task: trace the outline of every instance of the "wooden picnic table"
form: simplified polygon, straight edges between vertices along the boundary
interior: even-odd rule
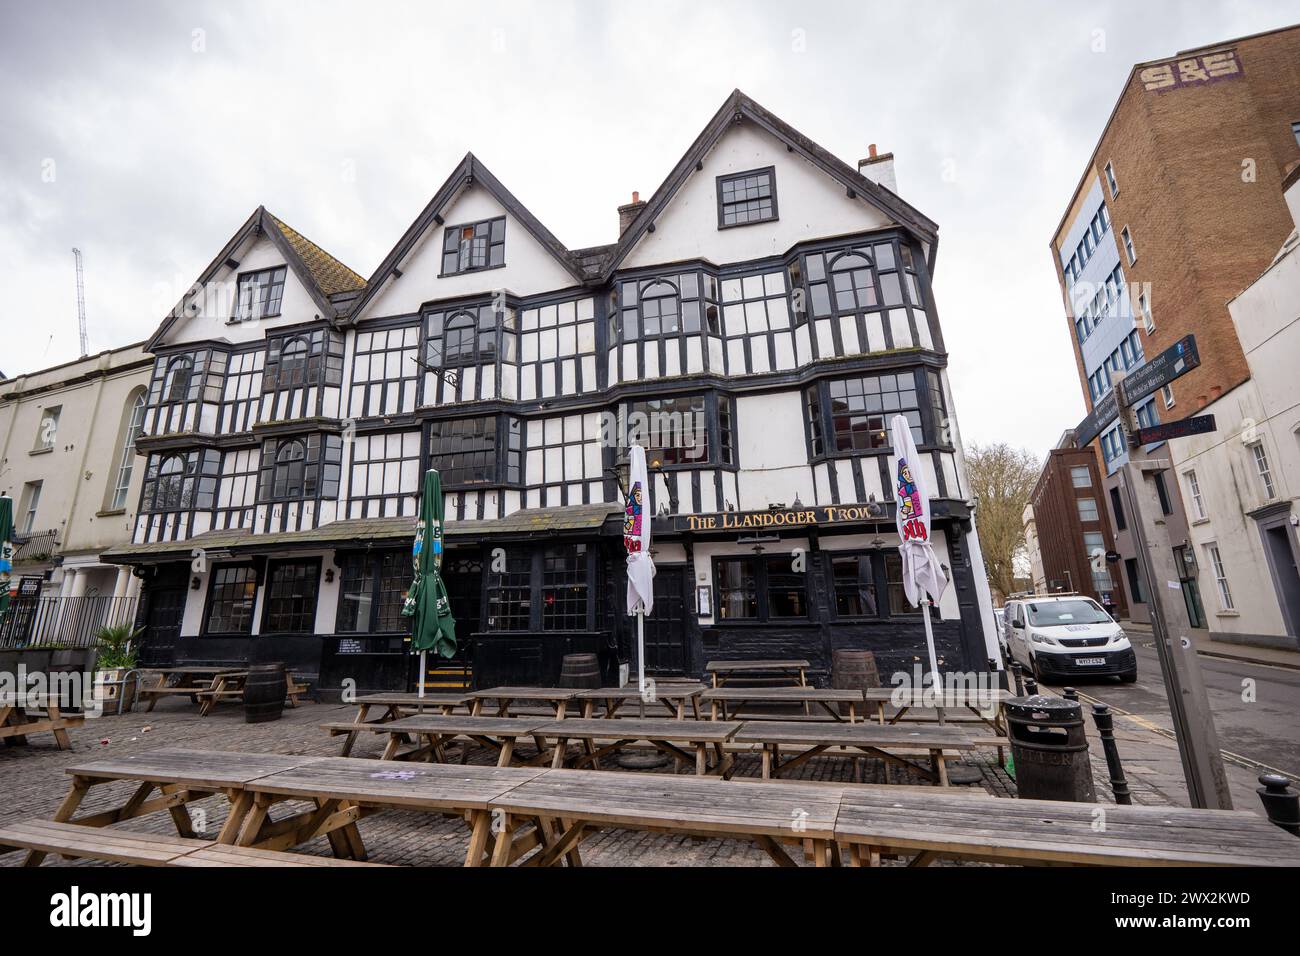
[[[66,769],[72,780],[70,789],[53,817],[54,822],[100,827],[164,810],[169,812],[181,837],[194,837],[193,824],[185,804],[220,793],[235,803],[245,784],[259,776],[301,765],[320,758],[274,754],[258,754],[166,748],[75,765]],[[72,819],[91,788],[119,781],[136,781],[139,785],[124,804],[76,819]],[[38,865],[44,854],[28,857],[28,865]],[[233,836],[223,828],[222,835]]]
[[[389,734],[390,738],[381,756],[383,760],[408,760],[426,759],[446,763],[444,745],[457,737],[466,738],[498,752],[497,766],[521,765],[530,767],[550,760],[549,749],[543,739],[536,737],[535,728],[551,722],[549,718],[508,718],[421,714],[384,722],[373,722],[362,726],[361,730]],[[539,755],[526,761],[515,757],[515,742],[523,737],[535,737]],[[332,732],[357,733],[356,724],[333,723],[321,725]],[[426,742],[405,752],[400,751],[401,744],[410,742],[423,737]]]
[[[732,739],[737,743],[756,743],[762,745],[762,778],[776,777],[835,747],[848,752],[858,751],[884,760],[887,768],[891,764],[918,771],[941,786],[948,786],[945,751],[970,751],[976,746],[960,728],[945,726],[913,728],[879,726],[871,722],[835,723],[804,721],[746,721]],[[901,751],[922,750],[930,752],[930,767],[926,768],[897,754]],[[807,748],[797,755],[782,762],[782,746]],[[855,759],[855,778],[859,783],[862,775]]]
[[[607,719],[571,718],[539,726],[533,732],[537,737],[556,740],[552,768],[563,767],[569,740],[582,741],[584,753],[576,760],[575,767],[589,766],[599,770],[599,758],[633,743],[644,741],[681,763],[694,764],[698,775],[708,774],[708,749],[712,746],[716,752],[716,772],[722,773],[727,761],[724,746],[742,726],[739,722],[709,721],[689,721],[672,718],[643,719],[627,718],[611,721]],[[693,750],[695,754],[689,754],[682,749],[683,745]],[[596,747],[596,740],[606,741],[602,746]]]
[[[686,704],[690,703],[695,718],[699,719],[699,697],[707,688],[703,683],[671,682],[656,682],[653,689],[653,698],[646,702],[660,704],[678,719],[684,719]],[[579,691],[573,698],[581,704],[583,718],[594,717],[596,704],[603,702],[604,716],[608,718],[617,717],[619,709],[628,701],[641,701],[640,690],[635,685],[615,688],[592,688]]]
[[[885,724],[885,708],[887,704],[897,706],[899,710],[889,718],[889,724],[898,724],[909,712],[918,711],[909,719],[914,720],[946,722],[946,711],[969,711],[999,736],[1006,736],[1003,704],[1014,695],[1006,689],[957,688],[944,690],[940,695],[927,690],[899,693],[897,688],[865,688],[862,693],[866,704],[875,707],[878,723]]]
[[[59,749],[72,750],[72,744],[67,732],[69,728],[83,726],[85,719],[84,714],[63,714],[58,696],[20,693],[0,696],[0,738],[6,746],[26,746],[28,735],[51,732]]]
[[[309,764],[258,778],[245,786],[249,801],[232,809],[232,817],[238,812],[240,822],[236,843],[281,850],[321,835],[329,837],[337,855],[363,860],[365,851],[355,822],[368,814],[393,807],[468,816],[470,836],[464,865],[475,866],[485,864],[492,820],[492,809],[504,794],[544,772],[540,769],[387,762],[341,758],[318,758]],[[552,824],[544,817],[530,833],[515,833],[515,842],[501,850],[504,862],[511,862],[538,845],[550,846]],[[316,810],[267,825],[270,807],[285,800],[307,800],[316,804]]]
[[[714,660],[707,663],[705,669],[706,673],[710,674],[714,688],[722,687],[731,678],[740,676],[744,679],[769,682],[774,681],[789,683],[792,678],[796,686],[806,686],[806,672],[811,666],[810,661],[798,659],[785,659],[783,660]],[[762,674],[775,675],[763,678]]]
[[[572,688],[503,686],[472,692],[468,695],[473,699],[471,714],[477,717],[481,712],[484,700],[497,700],[497,717],[508,717],[511,705],[516,701],[534,701],[547,703],[555,708],[555,719],[563,719],[566,715],[567,703],[576,697],[580,690]]]
[[[710,719],[735,719],[744,706],[763,703],[803,703],[806,713],[810,704],[817,704],[836,721],[844,720],[836,705],[843,703],[849,707],[849,722],[856,722],[863,706],[862,689],[813,688],[802,687],[759,687],[753,688],[725,687],[706,690],[700,697],[701,701],[710,705]]]
[[[1019,864],[1056,864],[1144,866],[1300,866],[1300,841],[1252,812],[1140,806],[1125,806],[943,794],[891,793],[855,788],[844,791],[834,831],[835,840],[849,845],[851,865],[876,864],[883,852],[912,857],[911,866],[924,866],[938,858]]]
[[[563,828],[552,844],[527,861],[529,865],[551,865],[570,852],[576,854],[582,838],[606,826],[610,827],[720,838],[740,838],[755,841],[779,866],[795,866],[781,843],[808,841],[818,866],[832,865],[838,855],[831,840],[843,788],[776,782],[757,787],[710,777],[598,772],[582,770],[550,770],[516,786],[493,801],[494,808],[504,812],[492,858],[493,866],[506,865],[515,857],[515,830],[530,820],[562,820]]]
[[[451,714],[457,706],[467,706],[470,701],[469,695],[453,692],[426,692],[422,698],[418,693],[378,693],[357,697],[354,701],[359,707],[354,723],[360,728],[367,723],[367,717],[374,707],[383,707],[384,711],[378,719],[369,723],[382,723],[399,719],[406,711],[414,710],[418,713],[428,709],[437,709],[444,714]],[[335,723],[326,727],[332,736],[343,734],[347,735],[340,753],[344,757],[350,755],[359,731],[340,727]]]
[[[152,686],[140,686],[138,693],[142,700],[148,700],[147,712],[152,711],[160,698],[167,695],[189,696],[192,702],[200,705],[200,716],[207,716],[220,700],[243,700],[245,682],[250,673],[249,669],[237,667],[200,666],[166,668],[148,668],[147,672],[159,674],[158,682]],[[298,683],[286,668],[286,699],[291,707],[299,704],[298,696],[306,690],[305,686]],[[177,677],[176,683],[167,685],[168,677]]]

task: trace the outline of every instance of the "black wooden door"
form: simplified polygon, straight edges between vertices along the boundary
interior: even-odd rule
[[[151,580],[146,582],[144,591],[146,603],[144,626],[145,630],[141,637],[140,664],[146,666],[165,666],[174,663],[188,591],[186,570],[183,568],[173,572],[161,571]]]
[[[685,580],[684,567],[657,567],[654,582],[655,607],[644,623],[646,674],[658,676],[683,676],[686,672],[686,607],[684,594]]]

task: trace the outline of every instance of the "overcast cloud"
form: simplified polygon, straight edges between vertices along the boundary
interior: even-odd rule
[[[941,225],[936,287],[965,440],[1006,440],[1041,454],[1085,412],[1047,245],[1132,64],[1198,45],[1286,25],[1296,19],[1294,2],[939,2],[436,3],[342,2],[84,3],[0,0],[0,274],[8,304],[0,331],[0,370],[13,376],[79,355],[72,246],[84,251],[91,351],[139,342],[259,203],[368,276],[465,152],[471,149],[571,249],[615,240],[617,204],[652,193],[734,86],[741,89],[852,165],[872,141],[895,153],[900,194]]]

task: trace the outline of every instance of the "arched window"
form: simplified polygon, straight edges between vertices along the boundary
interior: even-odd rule
[[[451,365],[467,364],[474,362],[477,333],[475,317],[471,313],[461,312],[452,317],[447,323],[444,335],[443,353],[446,364]]]
[[[681,329],[681,306],[677,287],[665,280],[654,280],[642,287],[639,297],[641,335],[648,337],[664,334],[677,334]]]
[[[835,307],[836,311],[843,312],[855,311],[876,306],[877,299],[871,264],[867,258],[855,253],[844,253],[833,260],[830,268]]]
[[[292,440],[283,444],[276,453],[274,473],[273,494],[278,498],[290,498],[301,497],[303,493],[304,464],[306,456],[303,442],[299,440]]]
[[[182,456],[174,455],[164,459],[159,470],[154,496],[153,511],[179,510],[185,505],[185,462]]]
[[[135,443],[142,430],[146,403],[144,388],[136,390],[134,399],[129,404],[119,446],[118,466],[110,504],[110,510],[117,510],[125,507],[132,474],[135,454]]]
[[[166,402],[181,402],[187,399],[193,371],[193,359],[189,356],[181,356],[172,360],[168,365],[164,382],[162,400]]]
[[[281,352],[278,381],[279,387],[300,386],[305,383],[310,349],[308,342],[304,338],[296,337],[286,342]]]

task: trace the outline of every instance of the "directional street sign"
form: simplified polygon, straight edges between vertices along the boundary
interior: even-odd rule
[[[1172,346],[1139,367],[1124,378],[1125,391],[1130,405],[1139,401],[1175,379],[1197,367],[1200,363],[1194,335],[1187,335]],[[1118,415],[1117,391],[1113,389],[1094,405],[1093,411],[1075,428],[1077,446],[1083,448],[1093,441]]]
[[[1191,417],[1138,430],[1135,436],[1137,445],[1144,445],[1216,431],[1215,419],[1213,415]]]

